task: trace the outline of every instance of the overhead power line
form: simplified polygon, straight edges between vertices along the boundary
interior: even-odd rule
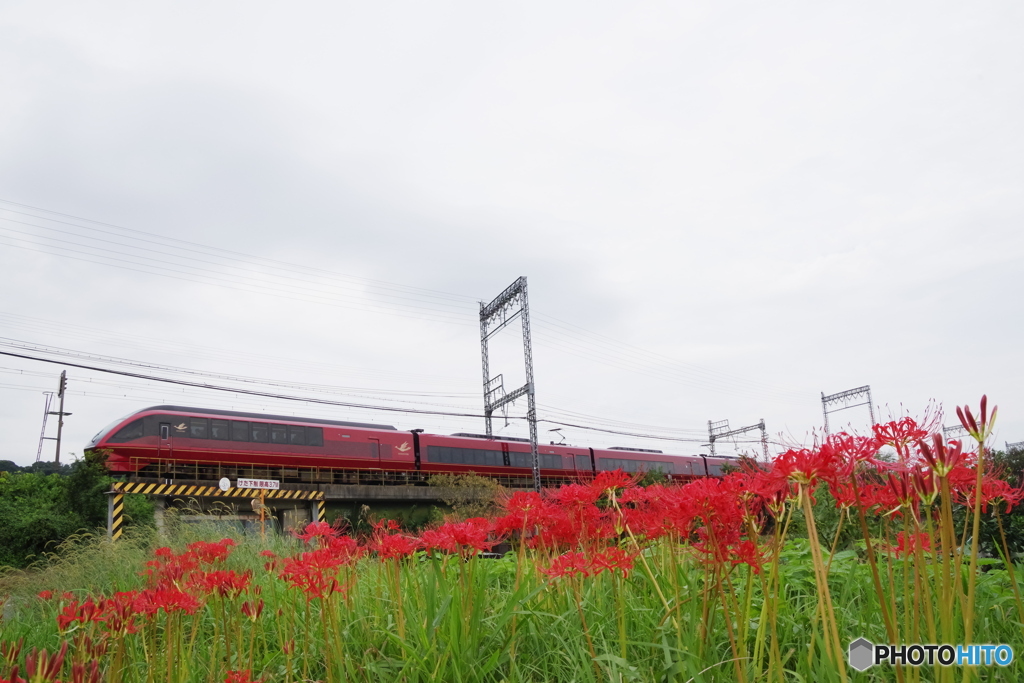
[[[0,355],[91,371],[168,384],[280,400],[392,413],[484,419],[483,414],[371,405],[313,397],[295,396],[212,384],[145,374],[96,366],[5,351],[0,351]],[[550,419],[541,419],[537,421],[593,432],[606,433],[635,438],[687,443],[701,443],[701,439],[638,433],[596,427]],[[526,420],[525,416],[515,416],[509,415],[507,419],[514,420]]]
[[[288,262],[130,228],[0,198],[0,221],[9,225],[0,224],[0,240],[22,249],[177,280],[215,286],[246,293],[361,311],[383,313],[418,320],[473,326],[476,321],[477,298],[458,294],[341,274],[330,270]],[[736,393],[791,400],[803,395],[749,378],[694,365],[601,335],[550,316],[535,313],[538,346],[655,379],[707,391]]]

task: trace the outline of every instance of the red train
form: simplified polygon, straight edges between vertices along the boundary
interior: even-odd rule
[[[143,409],[114,422],[95,436],[85,450],[107,452],[107,467],[113,472],[142,478],[199,480],[243,476],[274,478],[285,482],[379,484],[420,483],[432,474],[472,472],[501,480],[511,486],[528,486],[533,481],[529,440],[460,433],[448,436],[397,430],[391,426],[164,405]],[[729,459],[700,456],[672,456],[655,450],[620,448],[598,449],[560,445],[541,445],[539,454],[543,484],[555,485],[604,470],[645,471],[660,470],[673,480],[719,475]]]

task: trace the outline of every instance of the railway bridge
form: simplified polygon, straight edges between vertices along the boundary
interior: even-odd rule
[[[278,521],[284,530],[300,529],[312,521],[321,521],[339,516],[354,518],[364,509],[412,509],[419,506],[429,507],[454,498],[455,491],[451,488],[425,485],[309,484],[281,484],[280,489],[266,490],[230,487],[222,489],[209,480],[160,480],[133,477],[125,481],[116,481],[108,495],[108,536],[115,540],[121,535],[123,524],[123,496],[135,494],[148,496],[154,503],[157,529],[163,531],[166,524],[166,511],[170,508],[185,508],[201,514],[190,518],[197,521],[206,519],[250,523],[259,519],[260,508],[265,506],[264,512]],[[472,493],[472,489],[459,489],[461,497]]]

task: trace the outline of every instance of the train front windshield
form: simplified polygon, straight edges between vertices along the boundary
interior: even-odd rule
[[[92,439],[87,446],[87,448],[96,446],[102,438],[113,430],[117,426],[136,413],[131,413],[120,418],[110,423],[96,434]]]

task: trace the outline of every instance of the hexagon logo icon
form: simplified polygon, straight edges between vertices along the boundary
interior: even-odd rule
[[[860,672],[865,671],[873,665],[873,657],[874,645],[864,638],[860,638],[850,643],[848,652],[849,654],[849,663],[852,668]]]

